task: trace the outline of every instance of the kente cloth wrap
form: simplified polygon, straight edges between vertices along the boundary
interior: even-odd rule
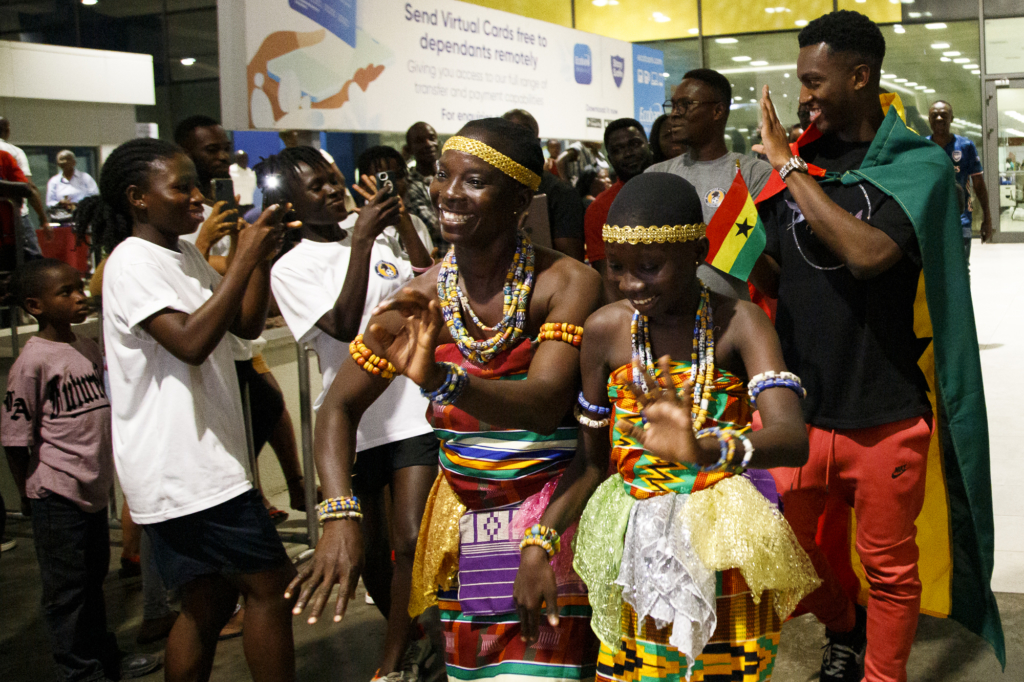
[[[616,680],[673,679],[743,680],[770,679],[781,623],[800,599],[820,584],[808,559],[778,511],[747,478],[665,462],[643,450],[635,440],[612,427],[612,459],[619,471],[598,488],[583,513],[575,545],[575,568],[587,584],[594,609],[593,628],[602,642],[597,677]],[[750,405],[743,381],[727,372],[716,370],[707,424],[746,430],[750,419]],[[607,390],[613,406],[613,420],[639,421],[639,406],[630,389],[631,365],[613,371]],[[672,382],[678,389],[688,377],[689,363],[672,363]]]
[[[599,643],[590,627],[590,609],[583,581],[557,564],[559,625],[552,628],[542,617],[538,642],[527,647],[521,640],[519,618],[511,602],[512,585],[519,563],[520,529],[539,518],[561,474],[575,453],[577,428],[568,409],[564,423],[550,437],[523,430],[501,429],[482,422],[454,406],[431,405],[427,416],[441,442],[441,472],[430,496],[421,526],[414,565],[410,614],[414,616],[432,603],[438,603],[446,642],[446,660],[449,679],[474,680],[497,677],[507,680],[543,677],[549,680],[588,680],[594,677]],[[434,353],[437,360],[457,363],[475,377],[501,381],[524,380],[534,351],[530,340],[526,339],[481,366],[464,359],[454,343],[441,346]],[[483,579],[490,571],[497,579]]]

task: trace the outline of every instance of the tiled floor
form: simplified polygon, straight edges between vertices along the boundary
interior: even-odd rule
[[[1021,385],[1024,380],[1024,261],[1024,244],[983,245],[975,239],[971,257],[972,289],[985,386],[990,436],[995,524],[995,568],[992,585],[995,591],[1024,593],[1024,495],[1024,444],[1019,431]]]

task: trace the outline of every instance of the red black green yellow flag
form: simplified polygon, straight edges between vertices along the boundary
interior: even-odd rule
[[[737,171],[732,185],[709,223],[706,232],[710,247],[706,263],[743,281],[747,280],[752,268],[766,245],[766,232],[758,214],[754,201],[739,171],[737,162]]]

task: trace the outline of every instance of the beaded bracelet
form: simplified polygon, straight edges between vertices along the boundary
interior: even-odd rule
[[[574,409],[574,415],[577,422],[586,427],[598,429],[606,428],[610,425],[611,421],[610,417],[605,417],[599,420],[592,419],[585,415],[579,406],[575,406]]]
[[[527,546],[534,545],[542,547],[547,554],[549,560],[553,559],[556,554],[560,551],[560,537],[555,529],[538,524],[535,524],[525,531],[523,539],[520,544],[520,552]]]
[[[732,430],[715,427],[710,427],[701,430],[696,435],[698,439],[707,436],[714,436],[718,440],[720,449],[720,458],[713,464],[705,466],[697,465],[698,470],[702,472],[734,472],[737,468],[737,463],[733,461],[736,450],[737,433]]]
[[[349,349],[351,356],[360,367],[371,374],[378,375],[385,379],[389,380],[393,379],[398,369],[389,361],[374,354],[363,342],[363,335],[361,334],[356,336],[350,344]]]
[[[754,448],[752,443],[746,435],[741,433],[735,433],[736,437],[740,439],[743,445],[745,453],[743,458],[739,465],[739,469],[746,469],[750,462],[754,453]]]
[[[582,409],[588,412],[591,412],[603,417],[611,415],[611,408],[594,405],[585,399],[582,390],[578,396],[577,402]]]
[[[337,520],[350,520],[361,521],[363,517],[362,513],[353,511],[346,511],[342,512],[334,512],[321,515],[317,518],[321,526],[328,521]]]
[[[801,398],[806,398],[806,391],[803,387],[800,378],[795,374],[788,372],[768,371],[757,375],[750,380],[748,384],[748,391],[750,398],[752,404],[756,403],[756,398],[763,390],[776,387],[783,387],[791,389]]]
[[[317,505],[317,511],[318,519],[323,521],[328,515],[346,513],[357,513],[361,515],[361,506],[358,498],[354,496],[338,497],[326,499]]]
[[[538,337],[538,342],[546,340],[558,340],[563,341],[577,347],[581,345],[583,331],[583,327],[567,323],[545,323],[541,327]]]
[[[447,372],[444,380],[439,388],[432,392],[428,392],[421,388],[421,394],[430,401],[442,405],[452,405],[462,393],[469,381],[469,375],[462,367],[450,362],[444,362]]]

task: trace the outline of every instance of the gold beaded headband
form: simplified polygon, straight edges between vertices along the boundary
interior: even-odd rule
[[[459,151],[478,157],[520,183],[535,191],[540,187],[541,177],[524,166],[486,144],[477,140],[461,136],[453,136],[447,140],[443,147],[442,152],[450,150]]]
[[[603,241],[611,243],[621,243],[632,244],[673,243],[697,240],[705,236],[706,224],[701,223],[670,226],[669,225],[644,227],[645,226],[614,226],[605,224],[602,231]]]

